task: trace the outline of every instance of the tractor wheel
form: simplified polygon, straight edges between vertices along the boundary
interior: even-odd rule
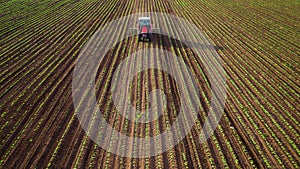
[[[150,32],[148,35],[149,42],[153,41],[152,40],[152,34]]]
[[[141,34],[140,34],[138,34],[138,42],[143,41],[141,40],[142,36]]]

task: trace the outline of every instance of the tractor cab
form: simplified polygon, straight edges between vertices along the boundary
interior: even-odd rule
[[[151,17],[140,17],[138,20],[139,27],[140,26],[150,26],[151,25],[150,18]]]
[[[145,24],[150,24],[150,17],[139,17],[138,19],[140,23]]]

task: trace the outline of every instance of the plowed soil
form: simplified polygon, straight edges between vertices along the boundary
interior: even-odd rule
[[[1,0],[0,9],[0,166],[6,168],[214,168],[300,168],[300,162],[300,113],[300,81],[299,77],[300,47],[299,3],[295,1],[286,2],[274,1],[270,2],[249,0],[220,1],[176,0],[133,0],[129,1],[113,0],[80,0],[42,1],[38,0],[33,2]],[[96,80],[96,94],[99,107],[108,122],[118,131],[134,137],[151,137],[164,131],[173,124],[180,110],[180,94],[177,83],[172,76],[161,70],[149,69],[137,74],[133,80],[128,83],[132,86],[130,92],[131,103],[140,111],[150,108],[149,95],[152,90],[159,89],[165,93],[167,103],[166,110],[156,121],[145,124],[131,122],[119,114],[114,106],[110,89],[113,75],[121,61],[138,50],[149,48],[154,55],[158,55],[156,48],[168,50],[181,57],[192,71],[200,91],[201,107],[194,127],[184,139],[172,149],[162,154],[147,158],[125,158],[106,151],[90,139],[82,128],[76,116],[72,99],[72,76],[77,57],[88,39],[104,24],[120,17],[141,12],[160,12],[179,16],[195,24],[211,41],[211,48],[215,49],[221,57],[227,80],[227,100],[223,116],[217,128],[207,142],[200,144],[199,135],[210,105],[211,90],[207,77],[207,72],[198,56],[186,45],[175,39],[155,33],[152,42],[139,42],[136,36],[125,39],[112,48],[104,58],[99,68]],[[164,60],[160,58],[156,60],[142,60],[147,63],[161,65]],[[132,145],[127,150],[135,153],[140,148]],[[171,63],[166,62],[168,67],[174,69]],[[165,25],[173,29],[171,25]]]

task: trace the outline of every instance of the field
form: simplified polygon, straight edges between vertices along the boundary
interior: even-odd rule
[[[206,0],[84,0],[0,0],[0,159],[0,168],[289,168],[300,168],[300,50],[300,3],[296,0],[273,1],[253,0],[234,0],[228,1]],[[124,16],[143,12],[158,12],[170,14],[180,17],[196,25],[209,39],[212,46],[220,56],[227,80],[227,101],[222,118],[212,136],[204,143],[199,143],[199,135],[210,105],[211,90],[206,70],[198,56],[186,45],[171,37],[155,34],[152,42],[138,42],[138,37],[134,36],[121,40],[104,56],[95,79],[97,103],[106,120],[117,130],[129,136],[147,138],[166,130],[175,122],[180,108],[178,86],[172,76],[157,69],[149,69],[136,75],[131,82],[130,93],[131,102],[137,110],[145,110],[151,107],[149,100],[151,90],[158,89],[164,92],[167,100],[166,111],[155,121],[145,124],[135,123],[120,115],[112,100],[110,88],[115,87],[112,81],[114,74],[119,74],[117,67],[128,56],[139,50],[149,48],[152,55],[159,55],[159,49],[168,50],[183,60],[193,73],[200,91],[201,104],[197,119],[190,133],[173,148],[156,156],[140,158],[121,157],[103,149],[89,137],[82,128],[75,112],[72,96],[72,78],[77,59],[84,46],[96,31],[107,23]],[[121,147],[132,154],[142,150],[136,146],[109,145]],[[176,24],[153,20],[162,24],[160,26],[175,30]],[[141,62],[163,66],[164,60],[145,60]],[[114,33],[110,38],[117,39],[124,30]],[[127,63],[131,69],[136,69],[135,63]],[[173,68],[173,65],[167,62],[168,67]]]

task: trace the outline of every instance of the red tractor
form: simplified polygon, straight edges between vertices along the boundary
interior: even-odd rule
[[[150,41],[152,41],[152,25],[150,19],[150,17],[139,17],[138,22],[138,41],[145,41],[143,40],[148,39]]]

